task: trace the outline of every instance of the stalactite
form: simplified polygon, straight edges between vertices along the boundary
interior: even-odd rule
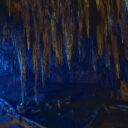
[[[48,67],[50,67],[52,55],[56,57],[56,62],[58,65],[62,64],[64,56],[65,56],[63,50],[66,49],[67,64],[70,70],[72,61],[72,57],[74,53],[74,47],[76,47],[74,39],[76,39],[76,30],[77,32],[78,42],[77,49],[79,53],[79,59],[82,55],[82,49],[83,44],[82,40],[87,37],[90,44],[90,39],[93,29],[97,29],[92,33],[96,35],[98,56],[102,58],[104,49],[108,53],[106,58],[108,62],[110,57],[113,56],[114,60],[118,79],[119,77],[120,68],[119,57],[120,50],[118,45],[119,43],[117,39],[118,36],[121,36],[122,42],[126,50],[126,54],[128,47],[128,24],[127,20],[128,20],[127,0],[94,0],[96,9],[95,10],[97,15],[96,19],[91,17],[94,16],[95,18],[95,12],[94,15],[91,8],[93,0],[46,0],[23,0],[21,1],[7,0],[7,5],[9,12],[9,16],[10,16],[17,20],[17,24],[22,24],[23,28],[23,32],[25,32],[25,38],[27,45],[28,50],[33,50],[33,58],[35,77],[35,81],[37,81],[38,76],[39,61],[41,60],[42,72],[42,81],[44,81],[44,75],[46,72]],[[6,24],[3,28],[3,38],[4,42],[7,38],[8,25]],[[97,53],[95,53],[94,49],[91,49],[90,53],[97,56]],[[35,84],[35,96],[37,93],[37,82]],[[93,66],[95,65],[97,59],[98,58],[94,57]],[[23,65],[25,64],[24,61],[25,55],[23,55],[22,60]],[[112,54],[113,55],[109,55],[112,47]],[[109,36],[111,39],[110,43],[108,40]],[[41,45],[43,47],[41,52],[40,49]],[[96,21],[91,22],[91,18]],[[91,26],[91,23],[95,22],[95,24]],[[76,22],[78,23],[78,27],[76,27]],[[39,40],[43,38],[43,41]],[[127,58],[127,53],[125,57]],[[108,48],[109,45],[111,48]],[[26,50],[21,50],[24,51]]]
[[[33,64],[35,75],[35,83],[34,87],[35,97],[35,101],[38,105],[38,82],[37,84],[38,80],[38,75],[39,61],[40,51],[40,47],[39,42],[40,44],[40,39],[39,32],[37,27],[38,27],[36,23],[35,23],[33,27],[34,29],[34,35],[33,50],[33,54],[32,52],[33,58]]]
[[[37,50],[38,50],[36,45],[34,43],[33,50],[33,64],[34,62],[33,66],[34,65],[35,79],[34,91],[35,95],[35,102],[38,103],[38,91],[37,87],[38,73],[38,61]]]
[[[66,35],[67,39],[66,43],[67,42],[66,46],[67,45],[66,49],[67,51],[67,60],[69,69],[71,69],[71,65],[72,57],[72,52],[73,48],[72,50],[73,45],[72,41],[73,43],[73,39],[72,35],[68,36],[70,35]]]
[[[27,47],[29,51],[30,48],[30,26],[26,26],[26,31],[27,43]]]
[[[55,25],[56,26],[54,17],[52,20],[51,18],[51,35],[52,41],[53,51],[56,53],[55,45],[56,41],[56,29]]]
[[[9,10],[9,16],[11,16],[11,0],[8,0],[8,4]]]
[[[100,8],[100,0],[96,0],[97,9],[99,10]]]
[[[27,93],[26,90],[27,92],[26,87],[26,53],[25,44],[26,43],[22,42],[22,46],[21,50],[18,51],[18,57],[20,66],[21,76],[21,90],[22,104],[21,102],[22,105],[25,104],[25,97]]]
[[[84,5],[85,9],[85,15],[86,21],[85,19],[86,23],[86,29],[87,35],[89,38],[90,32],[90,0],[84,0],[85,7]]]
[[[118,20],[119,20],[122,13],[123,4],[123,0],[122,1],[120,0],[116,0],[117,12]]]
[[[30,19],[29,6],[29,2],[26,0],[22,0],[22,19],[24,26],[25,31],[26,31],[27,45],[28,51],[30,48]]]
[[[102,29],[104,29],[100,26],[97,26],[97,42],[98,50],[98,54],[101,58],[102,57],[103,49],[103,33]]]
[[[107,9],[106,7],[108,6],[106,5],[104,0],[103,0],[99,2],[98,3],[97,7],[99,12],[100,12],[100,19],[101,17],[100,21],[101,19],[100,24],[97,25],[97,40],[98,50],[98,54],[101,58],[103,52],[104,46],[104,42],[106,41],[107,37],[107,31],[108,33],[107,29],[108,29],[107,23],[107,19],[106,15],[107,11],[106,13]]]
[[[67,8],[67,10],[65,10],[65,14],[66,16],[65,21],[65,25],[64,29],[66,29],[64,31],[66,39],[66,47],[67,61],[69,69],[71,68],[71,64],[73,52],[73,37],[74,25],[73,27],[74,24],[73,19],[72,15],[73,16],[72,12],[72,8],[70,8],[71,4],[70,2],[68,3],[67,4],[65,8]]]
[[[119,56],[118,45],[118,41],[116,36],[112,33],[111,32],[111,36],[112,50],[113,56],[116,70],[116,74],[117,78],[120,78],[120,72],[119,67],[120,69],[119,62]]]
[[[80,0],[81,1],[77,1],[79,2],[78,5],[78,11],[79,25],[79,29],[78,33],[79,31],[78,36],[78,47],[79,55],[80,57],[82,53],[81,52],[81,45],[82,33],[83,27],[83,23],[84,13],[83,15],[84,11],[83,13],[84,10],[82,8],[82,1]]]
[[[63,60],[63,55],[62,50],[63,42],[62,27],[62,23],[61,25],[60,21],[62,18],[62,14],[60,0],[58,0],[57,3],[57,8],[54,13],[56,14],[54,14],[55,18],[54,16],[55,19],[53,20],[57,22],[55,23],[54,24],[56,28],[56,38],[55,36],[56,39],[54,41],[55,48],[56,50],[55,49],[56,55],[56,60],[57,64],[61,64]]]
[[[43,49],[41,53],[42,55],[41,54],[41,59],[42,75],[42,82],[44,86],[45,82],[45,76],[47,69],[49,66],[51,62],[51,56],[53,55],[53,51],[56,52],[56,45],[55,47],[56,39],[56,32],[55,28],[56,29],[55,25],[55,21],[53,20],[49,21],[46,19],[44,19],[44,26],[45,26],[42,33],[43,35],[43,42],[42,40],[43,44]],[[48,10],[46,9],[45,13],[47,13],[48,15]]]

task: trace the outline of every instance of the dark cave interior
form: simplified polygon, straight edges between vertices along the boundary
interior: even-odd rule
[[[21,128],[19,127],[28,128],[30,123],[32,128],[44,128],[42,127],[52,128],[111,128],[115,126],[115,128],[124,128],[128,127],[127,120],[116,119],[120,116],[120,117],[124,118],[128,116],[128,38],[128,0],[0,0],[0,123],[0,128]],[[1,115],[12,115],[4,118]],[[120,120],[119,123],[115,121]]]

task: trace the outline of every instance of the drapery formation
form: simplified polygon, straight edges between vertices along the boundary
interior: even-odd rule
[[[44,81],[44,77],[47,70],[51,62],[52,57],[55,56],[56,58],[56,64],[58,65],[62,64],[64,56],[66,52],[67,64],[70,70],[72,63],[72,57],[75,52],[74,50],[77,45],[77,47],[80,57],[83,53],[82,48],[82,38],[88,38],[92,35],[96,37],[97,43],[97,51],[96,53],[92,51],[93,54],[95,54],[96,58],[94,56],[94,59],[103,57],[103,51],[106,51],[106,66],[111,56],[113,59],[115,64],[116,74],[117,78],[120,78],[120,57],[124,58],[128,61],[128,10],[127,12],[128,0],[16,0],[6,0],[6,4],[8,8],[8,15],[14,18],[17,24],[22,24],[23,28],[22,27],[21,34],[22,42],[19,48],[18,43],[14,43],[18,49],[18,55],[21,60],[19,62],[21,63],[22,81],[26,80],[25,76],[26,72],[25,60],[26,58],[26,51],[32,50],[33,65],[35,74],[35,96],[37,92],[37,86],[38,72],[40,63],[41,63],[42,73],[42,81]],[[3,25],[3,37],[4,41],[7,37],[8,24]],[[17,38],[16,31],[15,34],[15,38]],[[23,89],[25,89],[25,85],[23,85]],[[119,49],[122,47],[123,51]]]

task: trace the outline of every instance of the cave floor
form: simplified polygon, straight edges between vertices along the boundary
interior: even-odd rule
[[[40,124],[41,125],[45,126],[48,128],[73,128],[88,127],[96,117],[97,111],[99,110],[100,106],[99,104],[94,105],[95,103],[92,104],[91,102],[74,102],[68,105],[62,104],[60,109],[59,107],[58,109],[56,101],[57,99],[58,98],[52,97],[55,101],[51,101],[50,98],[46,100],[49,102],[49,106],[46,105],[46,103],[44,103],[38,107],[42,110],[40,112],[36,112],[36,113],[30,111],[35,109],[36,108],[32,106],[34,105],[33,102],[30,106],[30,103],[27,107],[27,111],[23,114],[21,115]],[[6,89],[2,89],[0,93],[1,97],[7,101],[7,102],[13,106],[16,111],[17,104],[19,106],[21,97],[20,94],[20,89],[18,88],[4,88]],[[33,101],[33,97],[31,97],[29,96],[27,100],[29,104],[29,101]],[[4,118],[1,118],[0,120],[4,120]],[[19,128],[19,126],[16,127]],[[11,128],[10,126],[9,128]],[[6,119],[5,120],[6,122]]]
[[[28,110],[25,114],[21,114],[21,116],[20,120],[24,117],[32,121],[36,122],[42,126],[38,128],[43,128],[43,126],[46,126],[48,128],[78,128],[89,127],[89,126],[93,121],[96,117],[97,113],[99,109],[100,108],[93,107],[89,107],[89,106],[85,108],[85,107],[80,105],[80,103],[78,104],[81,106],[73,106],[76,104],[72,104],[72,106],[62,106],[64,107],[58,110],[53,108],[46,108],[44,111],[44,109],[39,112],[35,112],[37,113]],[[18,123],[19,125],[15,125],[16,122],[17,124],[18,119],[15,120],[16,116],[17,117],[15,113],[15,117],[14,119],[7,115],[4,115],[4,116],[0,118],[0,125],[1,123],[3,124],[4,122],[6,127],[8,124],[9,126],[5,128],[21,128],[22,125],[23,126],[27,126],[29,123],[31,121],[27,121],[28,123],[26,124],[23,123],[23,121],[21,121]],[[11,124],[10,126],[8,122],[9,121],[15,122],[14,123],[12,126]],[[27,127],[22,127],[25,128],[29,128]],[[0,127],[0,128],[4,128],[4,127]],[[39,127],[34,127],[37,128]],[[19,119],[19,116],[18,117]],[[20,125],[21,124],[21,126]]]
[[[24,114],[21,115],[24,116],[48,128],[128,128],[128,110],[126,109],[119,109],[119,107],[115,107],[115,109],[113,106],[109,108],[110,113],[107,113],[103,111],[100,112],[100,116],[97,116],[99,112],[99,111],[102,107],[103,101],[99,101],[95,99],[93,100],[88,100],[90,101],[85,100],[81,101],[73,102],[69,104],[63,104],[62,103],[61,108],[58,109],[56,103],[51,104],[50,103],[48,107],[45,103],[38,107],[42,109],[41,110],[40,112],[33,113],[35,112],[31,112],[32,109],[36,109],[33,107],[28,105],[27,112]],[[0,91],[0,97],[1,97],[10,103],[16,110],[16,106],[20,103],[20,90],[19,88],[15,88],[9,89],[6,88],[5,90],[3,89],[1,93]],[[5,122],[9,120],[7,116],[0,118],[0,123],[2,123],[2,121],[6,121]],[[6,128],[21,128],[21,127],[17,125],[13,125],[9,127]],[[28,100],[29,101],[33,100],[33,97],[29,97]],[[93,124],[93,120],[95,122],[94,125],[90,125]],[[100,122],[99,125],[97,122]]]
[[[91,126],[91,124],[89,124],[89,120],[93,120],[96,113],[95,114],[96,111],[91,112],[94,113],[92,116],[87,115],[88,112],[89,115],[89,111],[87,112],[86,110],[86,114],[81,114],[82,112],[77,112],[77,115],[78,113],[82,116],[83,115],[84,115],[85,119],[86,120],[82,120],[82,117],[81,117],[81,121],[85,122],[84,123],[85,126],[80,128],[128,128],[128,106],[125,107],[127,108],[121,107],[122,108],[115,106],[109,106],[109,111],[107,115],[102,113],[102,117],[101,114],[99,120],[102,118],[104,118],[104,121],[99,123],[99,125],[97,124]],[[66,121],[64,118],[66,117],[66,113],[65,116],[61,113],[56,113],[56,115],[53,111],[53,113],[44,112],[42,113],[36,113],[36,115],[39,118],[32,118],[32,115],[34,116],[35,114],[33,114],[27,115],[25,116],[31,119],[34,119],[35,121],[40,122],[40,117],[43,121],[44,119],[43,123],[46,120],[51,122],[51,125],[49,122],[49,127],[47,124],[47,128],[55,128],[53,127],[60,128],[79,128],[80,125],[78,125],[78,118],[77,119],[76,124],[74,123],[75,124],[71,126],[70,124],[71,122],[69,121],[74,121],[69,119],[71,119],[68,113],[68,117]],[[12,120],[9,116],[5,115],[6,116],[0,117],[0,124],[7,122],[11,120]],[[29,127],[25,127],[15,124],[11,125],[7,126],[9,127],[5,127],[6,128],[27,128]],[[72,111],[72,116],[74,116]],[[4,127],[0,127],[0,128],[4,128]],[[63,124],[63,125],[61,124],[62,122]],[[56,117],[58,116],[59,118]],[[90,125],[85,125],[88,124]],[[86,109],[87,111],[87,108]],[[78,117],[78,114],[77,116]],[[73,120],[73,117],[72,118]]]
[[[9,116],[5,115],[6,116],[0,117],[0,128],[22,128],[22,127],[18,126],[20,125],[14,124],[10,124],[13,122],[11,118]],[[4,126],[5,126],[6,127],[4,127]]]
[[[122,107],[123,108],[112,106],[110,106],[110,111],[107,117],[103,122],[100,128],[128,128],[128,106]]]

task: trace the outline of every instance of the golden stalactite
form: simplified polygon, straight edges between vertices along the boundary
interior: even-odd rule
[[[116,74],[117,78],[120,78],[120,70],[119,57],[118,43],[118,40],[115,34],[111,33],[111,38],[112,52],[113,56],[116,70]]]
[[[71,3],[71,1],[68,3],[67,3],[66,7],[67,5],[67,13],[66,11],[67,15],[66,13],[65,25],[65,29],[64,32],[65,30],[64,34],[65,32],[66,42],[66,52],[67,58],[68,68],[71,69],[72,58],[73,54],[73,43],[74,43],[73,39],[73,35],[74,29],[75,29],[73,23],[74,25],[74,21],[72,15],[73,17],[72,10],[70,7]]]
[[[85,12],[85,17],[86,21],[85,19],[86,23],[85,22],[86,25],[86,29],[87,35],[89,38],[90,32],[90,8],[91,4],[90,6],[90,0],[84,0],[84,6],[85,10],[84,8]]]
[[[67,61],[69,69],[71,69],[72,56],[73,46],[73,36],[71,35],[66,35],[67,39],[66,43],[67,42],[66,46],[67,44],[66,50],[67,48]]]
[[[33,64],[35,75],[37,73],[38,67],[38,49],[36,43],[33,43],[33,53],[32,51],[33,59]]]
[[[38,83],[37,82],[38,78],[39,64],[40,50],[40,34],[39,36],[40,33],[38,29],[38,26],[35,22],[33,25],[34,32],[33,35],[34,36],[33,49],[33,59],[34,65],[35,79],[35,86],[34,90],[35,94],[35,102],[38,103],[38,96],[37,93],[38,95],[37,89],[38,91],[37,87]]]
[[[35,75],[35,83],[34,88],[35,98],[35,102],[38,103],[38,97],[37,99],[38,95],[36,94],[38,94],[37,87],[38,73],[38,65],[39,67],[38,63],[39,65],[38,58],[37,49],[38,51],[37,46],[34,42],[33,49],[33,63]]]
[[[28,51],[30,48],[30,43],[31,45],[30,40],[30,26],[28,24],[26,27],[26,35],[27,41],[27,45]]]
[[[79,57],[83,55],[81,48],[83,44],[81,40],[84,38],[88,38],[92,35],[89,34],[95,33],[97,40],[97,50],[98,56],[102,57],[104,49],[109,52],[110,52],[112,48],[112,53],[116,67],[117,75],[119,78],[119,54],[120,50],[118,48],[118,42],[117,38],[120,34],[124,45],[128,47],[128,21],[127,23],[128,17],[128,11],[125,6],[126,6],[126,0],[70,0],[23,0],[21,1],[7,0],[7,5],[9,12],[9,16],[19,19],[18,23],[23,25],[23,30],[26,34],[24,40],[26,40],[28,51],[32,46],[33,54],[33,59],[35,70],[37,70],[39,65],[37,61],[41,55],[42,77],[46,70],[50,66],[52,56],[56,57],[56,64],[62,64],[64,56],[63,48],[67,49],[66,50],[67,62],[69,68],[71,68],[72,58],[74,52],[75,42],[74,42],[76,30],[77,32],[78,40],[77,44],[78,44]],[[91,7],[92,1],[96,3],[93,5],[97,10],[94,9],[97,12],[93,14]],[[8,27],[3,30],[3,38],[6,38]],[[77,20],[79,28],[76,28],[76,18]],[[119,27],[119,31],[117,35],[117,30],[112,30]],[[44,46],[40,52],[40,45]],[[95,14],[97,14],[96,19],[91,17],[95,16]],[[108,41],[110,36],[111,42]],[[96,29],[93,33],[92,29]],[[94,20],[96,21],[91,21],[91,18]],[[92,25],[91,27],[91,23],[95,23]],[[107,48],[109,45],[111,48]]]
[[[56,40],[55,38],[56,41],[54,41],[56,52],[55,50],[56,54],[56,60],[57,64],[60,64],[58,65],[62,64],[63,58],[63,53],[62,49],[63,43],[62,28],[62,25],[58,22],[59,23],[55,23],[56,29],[56,38],[55,36]],[[55,11],[55,15],[54,20],[59,21],[59,20],[62,16],[62,14],[60,0],[57,0],[57,5],[56,3],[57,9]]]
[[[97,36],[96,34],[97,39],[97,43],[98,51],[98,56],[101,57],[102,57],[103,49],[104,45],[103,47],[104,43],[103,45],[103,29],[100,25],[96,27],[98,28],[96,29],[97,31],[96,32]]]
[[[100,8],[100,1],[102,0],[96,0],[96,4],[98,11]]]
[[[109,34],[108,30],[109,32],[108,28],[109,30],[109,19],[110,13],[108,11],[109,6],[108,8],[108,2],[105,0],[103,0],[103,3],[104,11],[102,11],[102,15],[103,27],[104,39],[104,43],[107,39]]]
[[[62,50],[58,47],[60,47],[60,44],[58,44],[56,50],[56,62],[59,66],[62,62],[62,58],[63,60],[62,55]],[[56,41],[59,43],[61,43],[59,41],[61,40]]]
[[[50,32],[46,29],[45,29],[43,33],[43,43],[44,41],[43,45],[45,45],[43,47],[41,59],[41,65],[42,79],[42,83],[44,86],[45,82],[45,78],[44,80],[45,76],[46,72],[47,72],[47,68],[49,67],[51,61],[52,47],[52,42],[50,42],[50,39],[47,34]]]
[[[16,20],[19,20],[20,16],[21,16],[21,2],[15,2],[11,0],[6,1],[8,2],[7,6],[9,10],[9,16],[15,15]],[[10,2],[9,1],[10,1]],[[10,3],[10,4],[9,4]]]
[[[68,64],[70,68],[71,68],[72,59],[73,53],[73,35],[71,35],[70,34],[69,39],[68,41],[71,43],[69,44],[71,45],[67,46],[70,50],[69,51],[69,56],[68,54],[69,58],[69,63]],[[70,64],[71,65],[69,65],[69,64]]]
[[[11,0],[7,0],[8,11],[8,15],[11,16],[12,8],[12,1]]]
[[[54,48],[56,41],[56,29],[55,25],[56,26],[54,17],[51,21],[51,34],[52,38],[51,36],[52,40],[53,50],[55,50],[55,46]]]
[[[44,20],[44,23],[45,27],[43,31],[43,50],[42,54],[43,52],[42,57],[42,73],[44,74],[48,67],[49,67],[51,60],[52,53],[52,49],[53,45],[52,47],[53,44],[52,39],[52,35],[51,28],[52,30],[51,25],[51,24],[48,20]],[[55,44],[54,45],[55,47]]]
[[[30,12],[29,8],[30,6],[29,1],[26,0],[22,0],[21,3],[21,17],[24,27],[26,35],[26,39],[28,51],[30,48],[30,33],[31,29],[30,24],[30,14],[29,10]]]
[[[56,56],[57,64],[60,64],[58,65],[62,64],[63,59],[63,55],[62,46],[63,40],[61,38],[57,38],[56,43],[55,41],[56,45],[56,48],[55,46],[56,50]]]
[[[43,45],[44,45],[43,49],[41,53],[42,54],[41,57],[41,69],[42,79],[42,83],[44,87],[45,79],[45,77],[44,79],[45,75],[47,66],[47,59],[49,58],[46,57],[47,55],[46,56],[47,52],[47,43],[46,45],[47,42],[46,41],[47,39],[45,31],[43,34],[43,43],[44,41]]]
[[[123,2],[123,0],[122,1],[120,0],[116,0],[117,12],[118,20],[119,20],[122,14]]]
[[[112,0],[108,0],[104,2],[106,3],[107,14],[106,17],[107,15],[107,20],[109,20],[111,11],[111,2],[110,1]]]
[[[102,56],[103,51],[105,44],[103,43],[107,40],[108,34],[108,20],[106,16],[107,12],[107,4],[105,0],[101,0],[103,1],[98,1],[97,6],[99,13],[101,16],[100,22],[97,26],[97,31],[96,29],[97,36],[97,40],[98,50],[98,54],[101,58]]]
[[[43,46],[43,48],[41,52],[40,51],[41,55],[41,68],[42,78],[42,82],[43,86],[45,83],[45,79],[44,79],[46,71],[47,71],[47,67],[50,62],[50,58],[49,53],[51,52],[51,48],[50,51],[48,46],[49,46],[48,42],[49,43],[49,40],[48,38],[49,34],[48,35],[49,31],[49,27],[51,27],[51,32],[52,30],[53,29],[51,23],[50,25],[50,21],[49,23],[45,18],[42,23],[43,26],[41,26],[42,32],[41,30],[41,35],[43,38],[43,42],[42,40]],[[44,15],[48,15],[48,10],[46,7],[44,10],[43,8],[43,13]],[[50,38],[52,38],[52,31],[51,33],[51,37],[49,37]],[[54,42],[50,42],[51,43],[52,43]]]
[[[78,46],[79,56],[81,56],[81,40],[83,33],[82,34],[83,30],[84,24],[83,22],[85,21],[83,21],[85,13],[84,15],[84,9],[82,9],[82,1],[80,1],[82,0],[78,1],[78,11],[79,25],[79,29],[78,33],[79,31],[78,35],[79,33]]]
[[[56,18],[58,21],[59,17],[59,14],[55,13],[57,12],[54,12],[53,17],[51,20],[51,35],[52,41],[53,51],[55,52],[56,58],[56,62],[57,64],[61,64],[63,59],[62,47],[63,43],[63,38],[61,33],[59,32],[61,28],[59,28],[63,26],[57,27],[58,25],[56,23]]]

